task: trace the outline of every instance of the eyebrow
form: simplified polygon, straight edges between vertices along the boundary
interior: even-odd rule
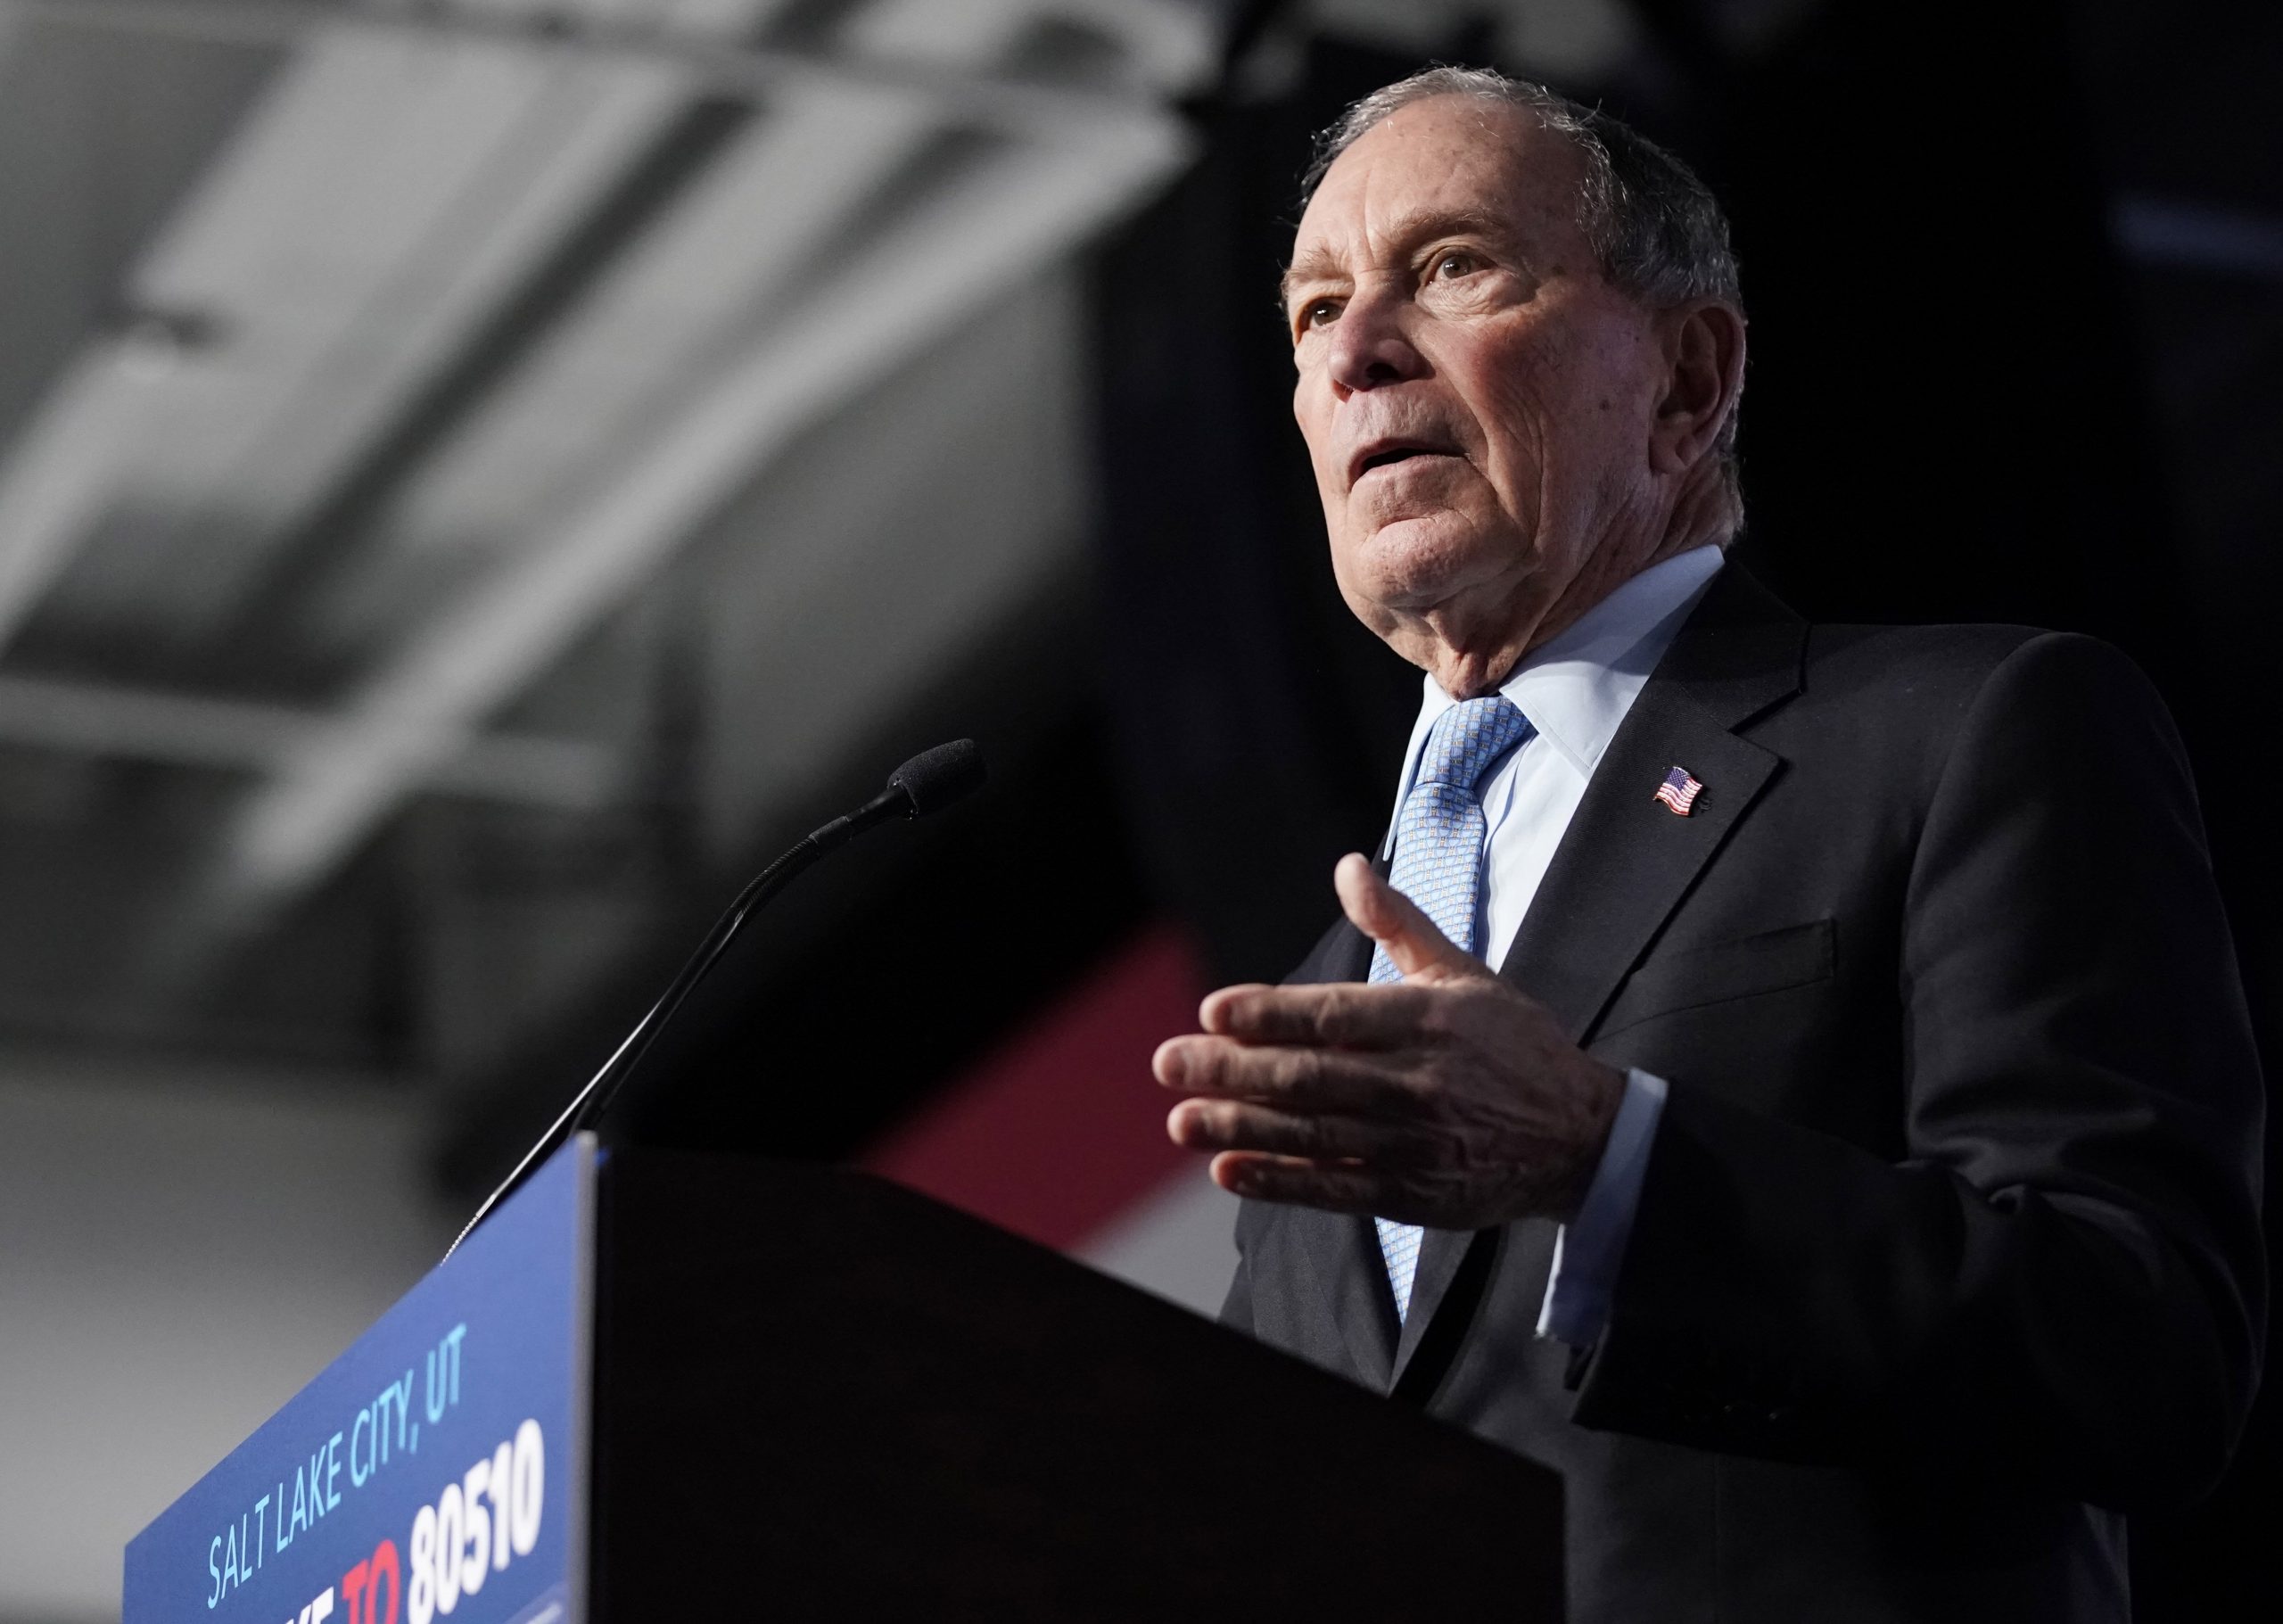
[[[1422,208],[1397,217],[1385,234],[1401,250],[1437,237],[1470,235],[1487,237],[1512,246],[1512,226],[1497,215],[1483,210]],[[1296,256],[1279,280],[1279,306],[1288,309],[1296,287],[1306,282],[1338,276],[1343,266],[1334,254],[1319,245]]]

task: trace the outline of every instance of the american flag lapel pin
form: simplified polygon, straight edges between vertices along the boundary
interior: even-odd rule
[[[1655,794],[1655,799],[1677,816],[1690,816],[1695,800],[1702,789],[1702,785],[1677,764],[1668,773]]]

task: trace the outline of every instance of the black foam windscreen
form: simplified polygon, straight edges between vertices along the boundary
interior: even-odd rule
[[[940,745],[912,757],[888,777],[889,788],[902,791],[909,800],[911,817],[928,815],[966,796],[985,783],[986,771],[981,750],[974,740],[962,738]]]

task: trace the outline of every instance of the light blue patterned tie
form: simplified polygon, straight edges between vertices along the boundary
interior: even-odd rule
[[[1477,927],[1487,823],[1478,790],[1492,768],[1532,731],[1529,723],[1516,705],[1500,695],[1454,705],[1433,723],[1397,824],[1390,884],[1422,910],[1448,940],[1471,954],[1479,952]],[[1419,1226],[1374,1219],[1399,1319],[1406,1318],[1422,1235]],[[1367,979],[1375,985],[1402,978],[1383,947],[1375,947]]]

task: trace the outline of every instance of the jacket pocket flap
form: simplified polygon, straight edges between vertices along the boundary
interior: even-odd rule
[[[1835,968],[1835,921],[1826,918],[1758,933],[1744,938],[1655,954],[1628,977],[1595,1030],[1599,1037],[1652,1017],[1785,989],[1828,978]]]

